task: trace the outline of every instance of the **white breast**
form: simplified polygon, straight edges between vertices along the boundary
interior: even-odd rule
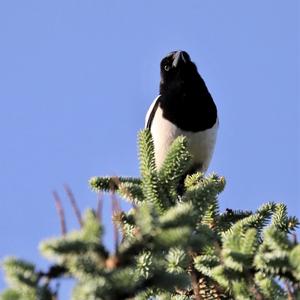
[[[205,172],[207,169],[211,160],[216,140],[218,127],[218,119],[213,127],[204,131],[198,132],[190,132],[179,129],[173,124],[169,121],[163,118],[162,111],[160,107],[158,107],[151,125],[151,132],[153,137],[155,150],[155,154],[156,164],[159,170],[160,166],[161,167],[166,155],[169,148],[172,143],[178,136],[183,135],[187,137],[189,150],[192,156],[192,161],[193,165],[200,165],[201,167],[199,171]],[[151,106],[149,110],[151,112]]]

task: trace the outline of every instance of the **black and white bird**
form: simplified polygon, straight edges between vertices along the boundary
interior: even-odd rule
[[[218,120],[217,109],[211,95],[208,90],[204,81],[198,72],[196,66],[191,60],[187,52],[183,51],[173,51],[163,58],[160,64],[160,69],[161,77],[158,97],[154,100],[147,113],[145,123],[145,127],[150,129],[153,137],[155,154],[156,165],[158,169],[161,167],[171,144],[178,136],[182,135],[187,137],[189,150],[192,156],[192,165],[189,173],[197,171],[205,172],[208,168],[215,146],[218,128]]]

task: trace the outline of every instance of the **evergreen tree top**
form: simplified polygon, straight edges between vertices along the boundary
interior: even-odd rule
[[[267,203],[254,212],[227,209],[224,213],[219,210],[218,195],[225,188],[225,179],[215,174],[207,176],[197,173],[182,178],[189,166],[190,160],[185,137],[180,137],[174,142],[162,167],[157,171],[155,164],[153,142],[149,130],[142,130],[139,135],[140,178],[114,177],[93,177],[90,181],[91,188],[97,192],[101,191],[117,193],[134,206],[129,212],[118,212],[114,217],[114,221],[122,234],[122,241],[118,246],[116,253],[110,253],[103,243],[103,226],[93,210],[88,210],[82,221],[83,225],[80,230],[70,232],[63,236],[43,241],[40,245],[41,252],[52,264],[47,271],[41,271],[34,264],[12,257],[7,258],[2,262],[9,288],[0,295],[0,300],[29,300],[33,299],[48,300],[59,299],[59,294],[53,283],[64,277],[74,278],[76,283],[72,295],[72,300],[121,299],[181,299],[300,299],[300,246],[293,237],[293,233],[299,222],[295,217],[289,217],[285,204]],[[178,185],[182,185],[182,192],[178,194]]]

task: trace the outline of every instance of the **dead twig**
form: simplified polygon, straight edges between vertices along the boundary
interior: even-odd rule
[[[78,222],[81,228],[83,226],[83,222],[82,220],[81,213],[78,206],[75,198],[74,195],[71,190],[67,184],[65,184],[64,187],[66,193],[69,199],[74,212]]]
[[[115,192],[115,187],[118,187],[120,183],[119,179],[117,177],[113,177],[115,178],[112,178],[111,190],[112,210],[112,215],[114,216],[120,214],[121,211],[120,206],[119,200],[116,195]],[[120,240],[118,227],[115,221],[114,223],[113,221],[114,233],[115,253],[118,253],[118,249]]]
[[[96,215],[100,223],[101,223],[102,219],[103,211],[103,194],[100,192],[99,191],[97,198],[97,202]]]
[[[57,192],[55,191],[52,192],[54,198],[56,209],[59,216],[60,222],[61,234],[66,236],[67,230],[65,219],[65,215],[61,200]]]

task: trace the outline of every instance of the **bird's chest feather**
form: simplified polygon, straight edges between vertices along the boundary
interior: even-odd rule
[[[192,159],[193,164],[196,165],[196,164],[200,166],[201,171],[206,171],[208,165],[211,158],[216,139],[218,125],[217,121],[212,128],[197,132],[185,131],[179,128],[171,122],[163,117],[163,113],[162,108],[158,107],[154,118],[151,127],[151,131],[153,138],[154,142],[156,163],[158,168],[160,168],[166,156],[168,150],[173,141],[179,136],[182,135],[187,137],[189,150],[193,158]]]

